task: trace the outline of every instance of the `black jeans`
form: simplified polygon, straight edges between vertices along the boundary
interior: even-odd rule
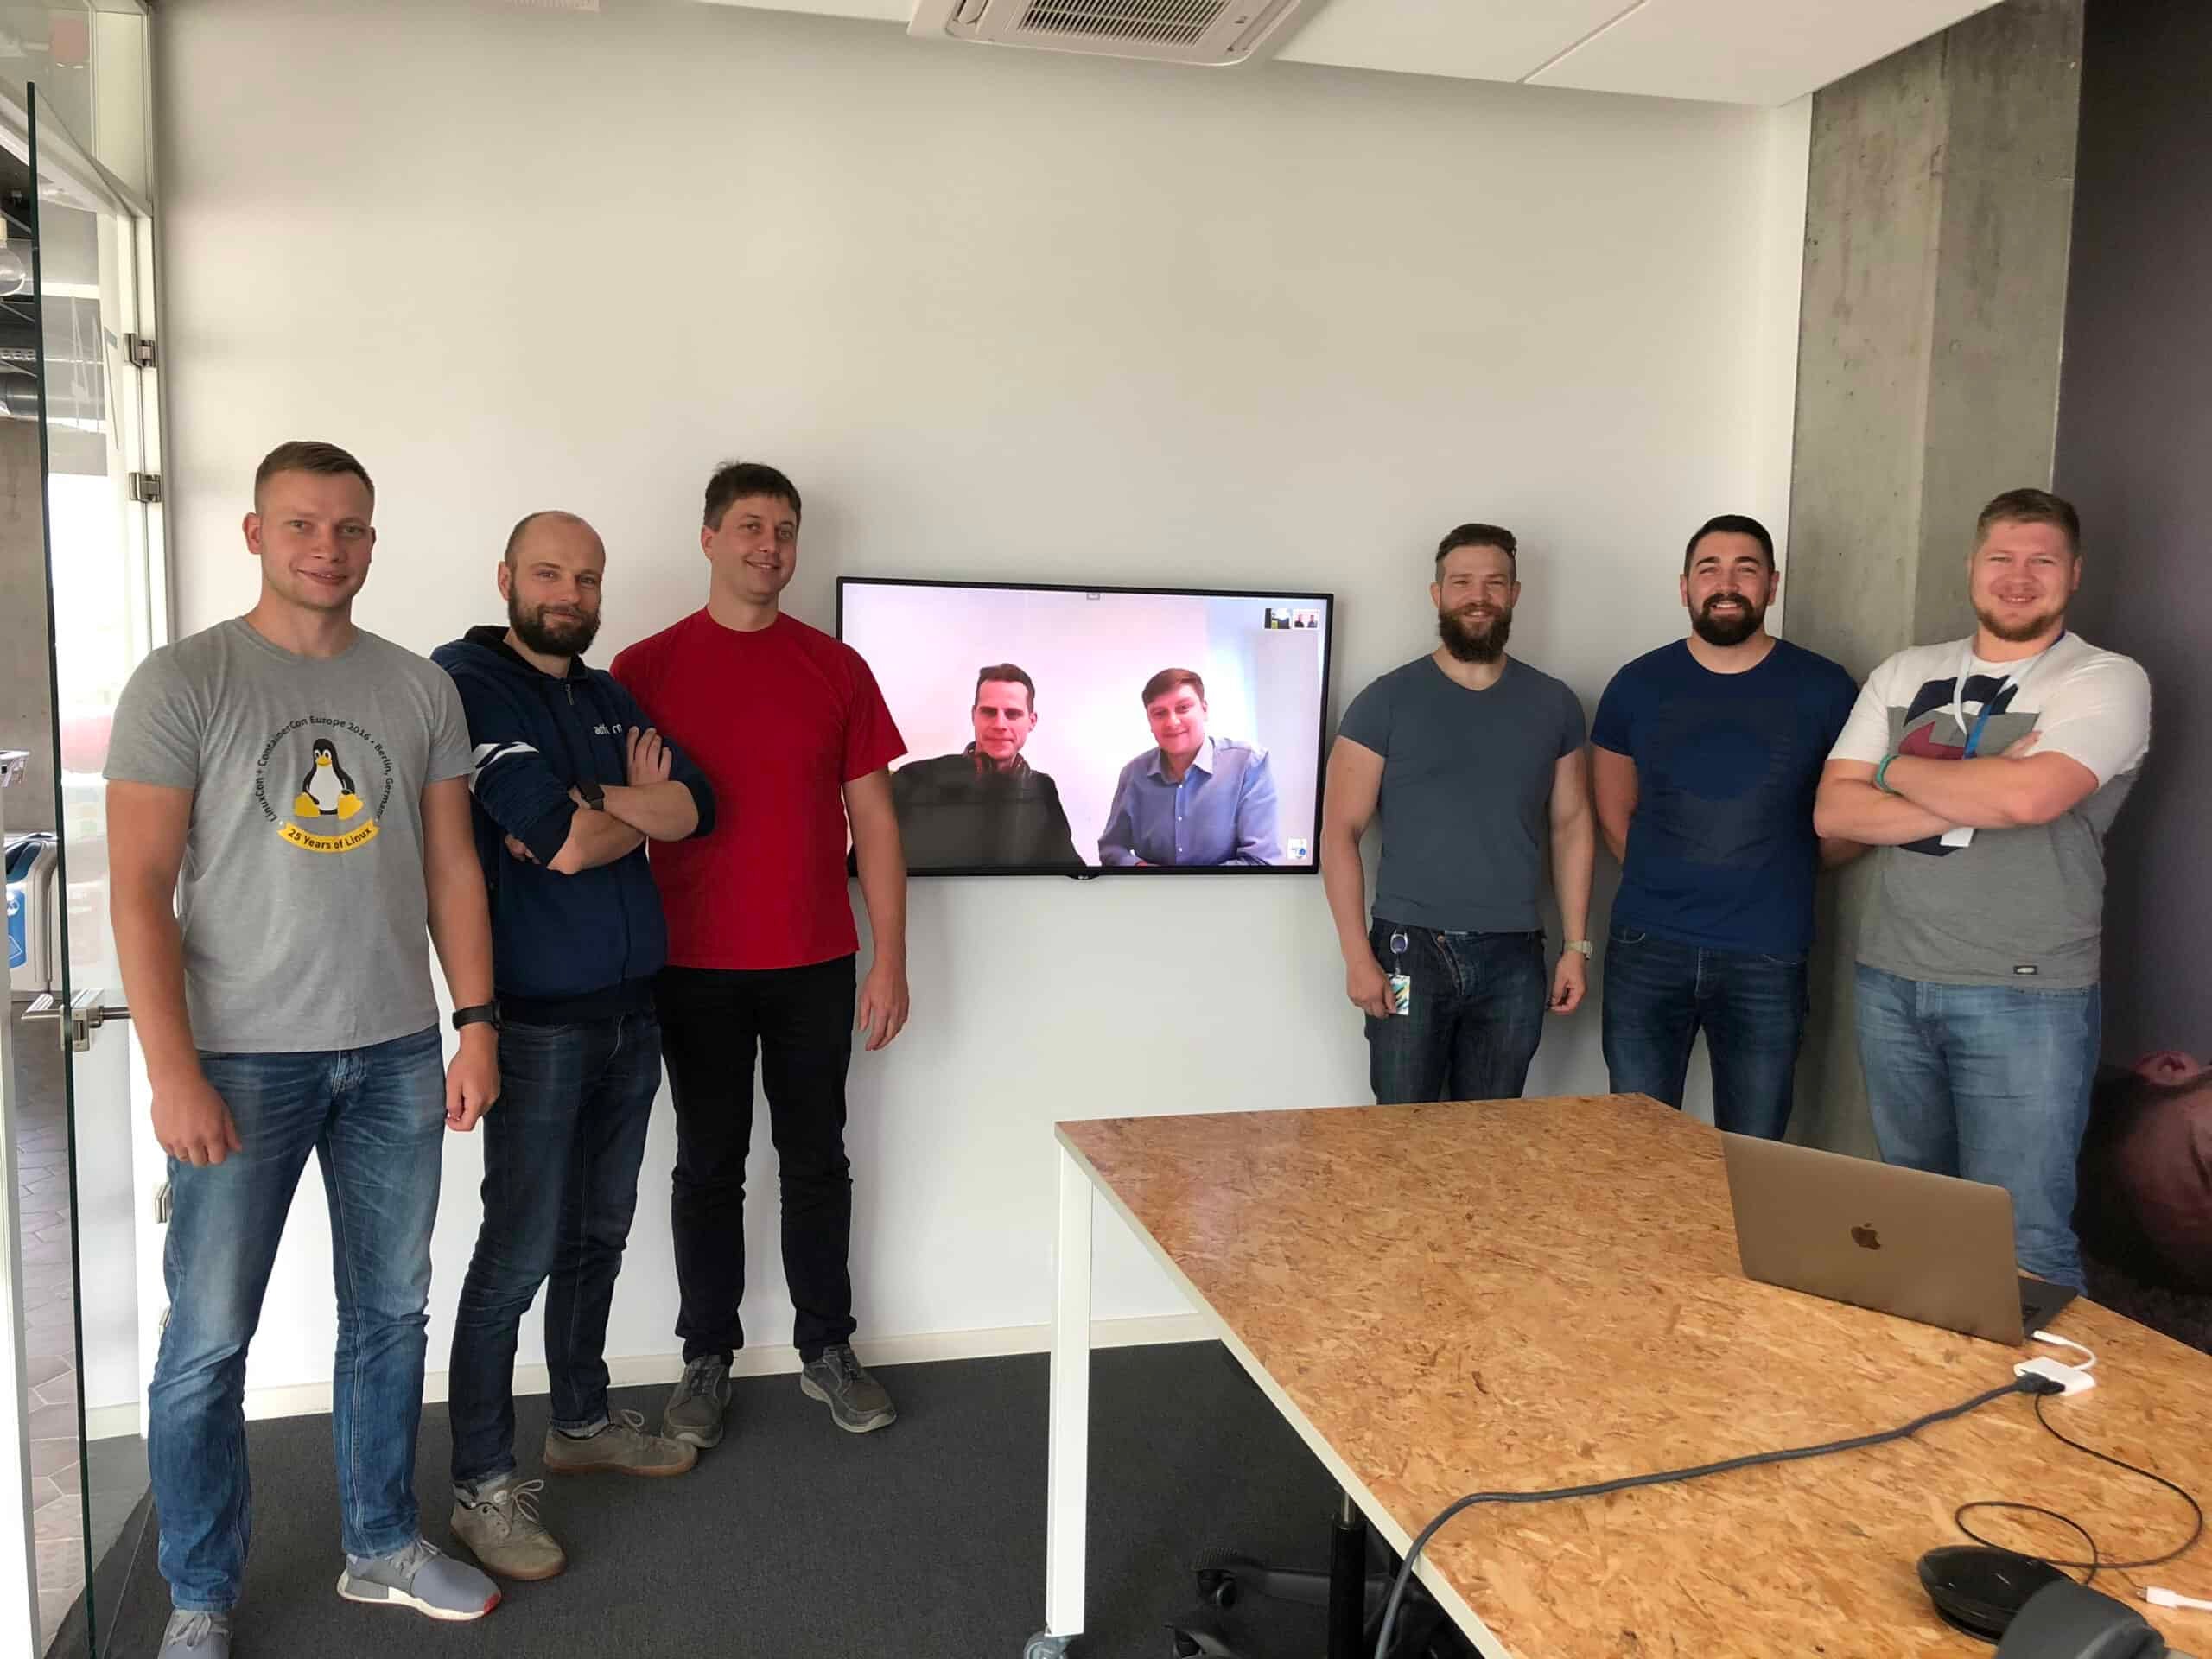
[[[483,1222],[458,1305],[449,1373],[454,1482],[479,1483],[515,1469],[513,1374],[519,1320],[545,1284],[544,1346],[550,1379],[551,1421],[557,1428],[583,1429],[607,1420],[609,1376],[603,1352],[613,1294],[632,1223],[652,1108],[660,1079],[661,1038],[652,1013],[639,1013],[557,1025],[509,1024],[499,1040],[501,1097],[484,1120]]]
[[[668,968],[658,977],[657,994],[678,1138],[672,1198],[672,1225],[680,1296],[677,1326],[686,1362],[709,1355],[731,1356],[745,1341],[739,1312],[745,1283],[744,1185],[753,1116],[753,1069],[759,1052],[779,1169],[782,1255],[795,1310],[794,1340],[804,1362],[849,1338],[855,1328],[848,1260],[852,1213],[850,1168],[843,1142],[846,1073],[851,1052],[856,960],[850,956],[800,968],[755,970]]]

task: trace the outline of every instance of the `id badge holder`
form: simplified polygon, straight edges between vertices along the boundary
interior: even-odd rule
[[[1388,976],[1393,1016],[1410,1016],[1411,977],[1402,971],[1402,957],[1408,945],[1407,935],[1401,931],[1392,932],[1389,942],[1393,953],[1395,971]]]

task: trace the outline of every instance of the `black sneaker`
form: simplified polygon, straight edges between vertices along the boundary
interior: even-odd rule
[[[837,1344],[826,1348],[817,1360],[803,1366],[799,1381],[804,1394],[829,1406],[833,1420],[840,1428],[856,1433],[870,1432],[889,1425],[896,1420],[896,1409],[884,1388],[859,1363],[849,1344]]]
[[[665,1438],[702,1449],[712,1448],[723,1438],[725,1415],[731,1395],[730,1364],[719,1356],[704,1356],[690,1363],[664,1408],[662,1433]]]

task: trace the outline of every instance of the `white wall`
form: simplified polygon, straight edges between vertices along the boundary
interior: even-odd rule
[[[1753,111],[1292,66],[1215,73],[918,43],[891,26],[671,3],[575,17],[404,0],[366,7],[201,0],[158,13],[173,505],[181,631],[243,609],[254,585],[236,530],[257,458],[281,438],[323,435],[355,448],[380,480],[380,549],[359,619],[422,651],[498,613],[491,571],[506,526],[523,512],[560,505],[591,518],[612,550],[601,659],[701,601],[697,493],[712,463],[734,454],[773,459],[808,496],[793,613],[828,626],[837,573],[1327,590],[1340,594],[1333,703],[1430,644],[1429,550],[1444,527],[1479,516],[1520,531],[1526,592],[1513,648],[1594,698],[1616,665],[1681,630],[1674,582],[1687,529],[1724,508],[1785,521],[1773,422],[1795,336],[1761,324],[1796,302],[1771,174],[1803,162]],[[934,880],[912,889],[910,1032],[851,1071],[861,1319],[878,1337],[1033,1325],[1049,1313],[1051,1124],[1057,1117],[1345,1103],[1365,1099],[1364,1057],[1318,880],[1130,882]],[[332,1322],[320,1190],[308,1182],[252,1365],[257,1387],[325,1378]],[[675,1306],[664,1198],[672,1133],[663,1108],[611,1340],[616,1356],[664,1356]],[[478,1143],[453,1142],[436,1246],[433,1369],[477,1220]],[[1101,1316],[1176,1313],[1177,1296],[1122,1238],[1101,1236]],[[1549,1031],[1532,1091],[1601,1089],[1595,1006]],[[752,1213],[756,1336],[787,1338],[771,1201]],[[763,1126],[753,1192],[773,1192]]]

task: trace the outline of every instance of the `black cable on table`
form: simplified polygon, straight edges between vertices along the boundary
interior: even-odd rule
[[[2038,1395],[2063,1392],[2058,1382],[2033,1375],[2020,1377],[1951,1407],[1935,1411],[1896,1428],[1809,1446],[1750,1454],[1708,1464],[1570,1487],[1519,1492],[1478,1492],[1461,1497],[1440,1512],[1412,1541],[1395,1575],[1378,1634],[1375,1659],[1388,1659],[1399,1609],[1419,1556],[1435,1533],[1465,1510],[1481,1504],[1524,1504],[1605,1496],[1629,1490],[1688,1481],[1757,1466],[1801,1460],[1875,1446],[1907,1438],[1927,1427],[1967,1414],[1999,1399],[2023,1393]],[[2105,1455],[2068,1441],[2094,1456]]]
[[[2057,1569],[2088,1569],[2085,1585],[2093,1581],[2101,1570],[2137,1569],[2164,1565],[2187,1553],[2203,1535],[2207,1522],[2201,1504],[2192,1494],[2168,1478],[2075,1440],[2053,1425],[2044,1413],[2044,1396],[2038,1394],[2034,1402],[2035,1415],[2046,1431],[2074,1450],[2161,1485],[2178,1497],[2190,1508],[2195,1522],[2191,1531],[2182,1544],[2161,1554],[2137,1560],[2120,1560],[2104,1558],[2094,1536],[2073,1517],[2040,1505],[2005,1500],[1981,1500],[1963,1504],[1955,1512],[1954,1520],[1960,1531],[1977,1543],[1993,1548],[2005,1548],[1974,1531],[1963,1518],[1970,1512],[1986,1509],[2039,1515],[2056,1520],[2080,1534],[2089,1542],[2089,1559],[2085,1561],[2061,1560],[2045,1556],[2034,1557]]]

